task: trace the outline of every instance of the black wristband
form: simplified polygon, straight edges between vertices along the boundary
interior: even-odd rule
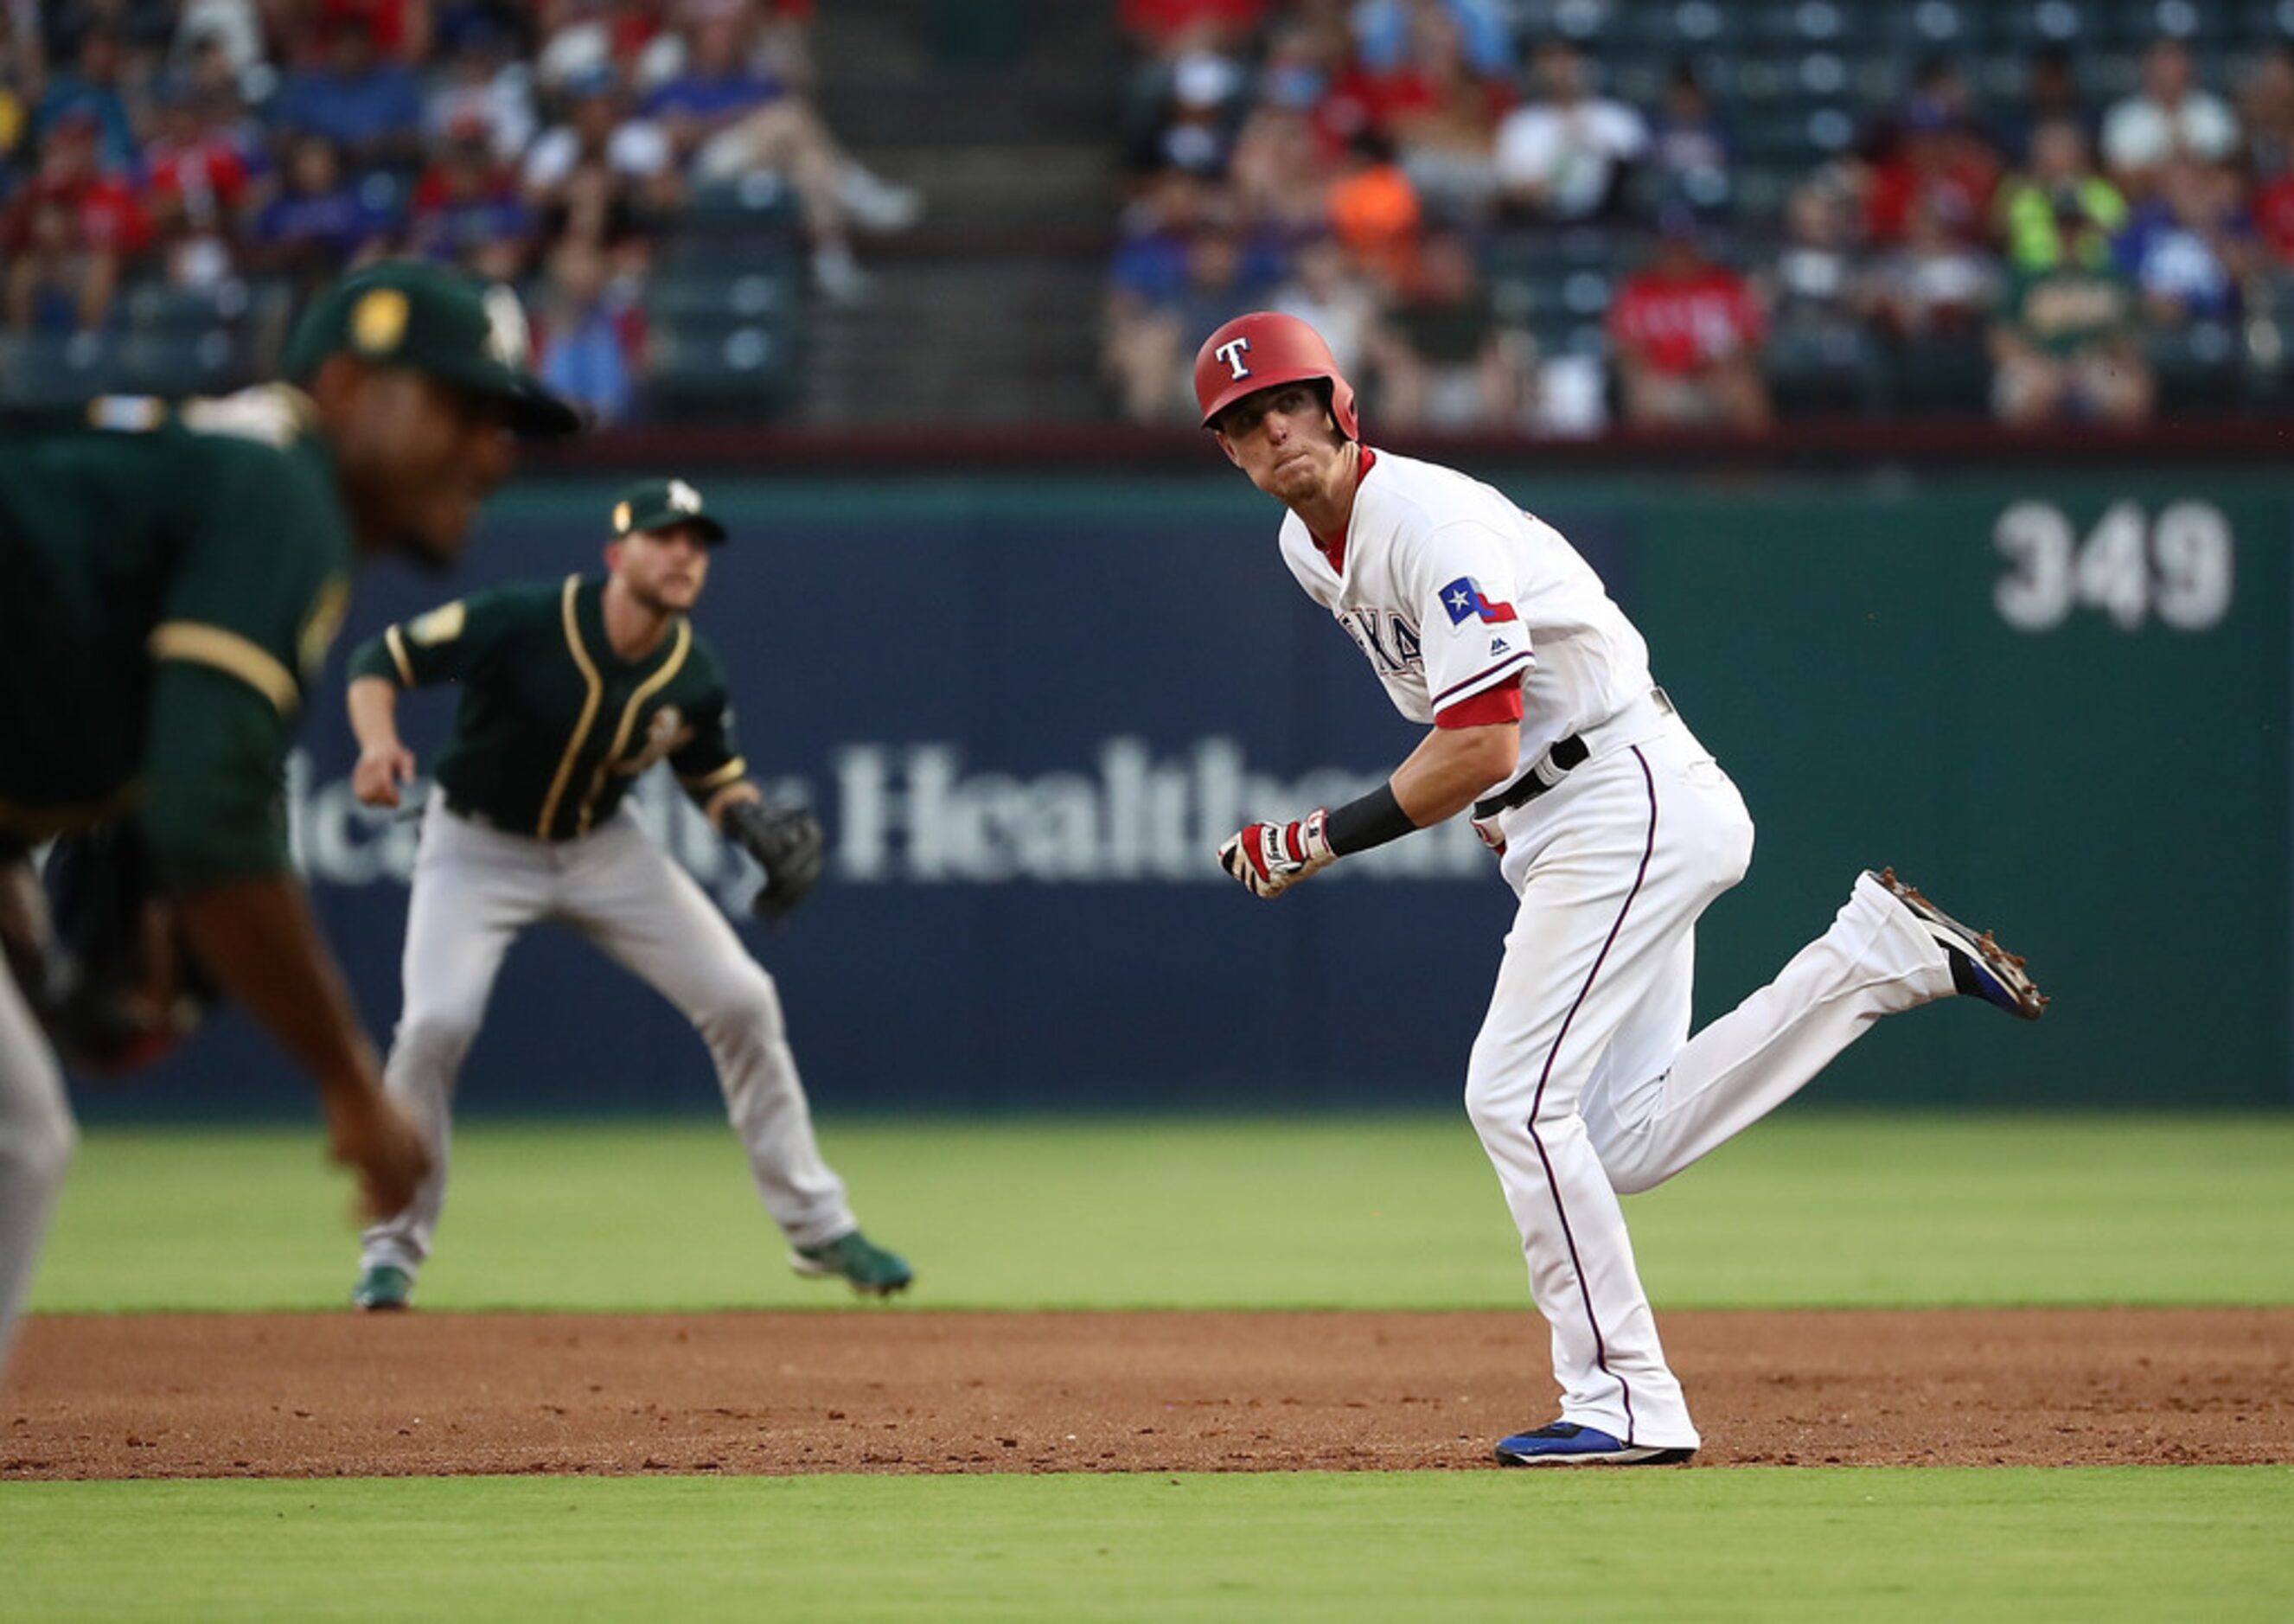
[[[1400,806],[1388,780],[1374,791],[1328,813],[1323,830],[1334,853],[1346,855],[1384,845],[1413,832],[1418,828]]]

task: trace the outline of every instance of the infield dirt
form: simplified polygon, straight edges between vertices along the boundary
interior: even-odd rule
[[[1542,1323],[1523,1313],[940,1313],[892,1308],[834,1312],[591,1316],[468,1314],[37,1317],[26,1326],[0,1400],[0,1479],[669,1473],[1228,1471],[1484,1468],[1493,1439],[1554,1415]],[[1961,1311],[1681,1312],[1664,1317],[1665,1340],[1699,1416],[1706,1465],[2105,1465],[2294,1463],[2294,1309]]]

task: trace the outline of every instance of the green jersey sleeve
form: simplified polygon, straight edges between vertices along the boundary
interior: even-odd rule
[[[189,890],[226,880],[284,872],[289,863],[283,778],[286,733],[280,714],[261,693],[218,666],[191,661],[170,661],[161,665],[153,683],[144,820],[150,845],[164,882],[174,890]]]
[[[350,536],[322,454],[306,442],[246,437],[229,432],[199,436],[177,526],[178,547],[148,647],[153,664],[144,768],[148,819],[155,857],[170,883],[181,886],[284,869],[289,861],[281,796],[284,761],[297,721],[347,607]]]
[[[262,695],[283,718],[295,715],[322,665],[347,608],[350,544],[346,523],[321,453],[307,445],[276,446],[223,435],[202,437],[196,474],[202,477],[180,520],[181,547],[165,587],[149,650],[156,663],[183,662],[222,671]]]
[[[746,778],[748,769],[736,743],[732,707],[721,679],[712,681],[703,698],[688,707],[684,735],[668,758],[680,785],[693,800],[705,807],[717,792]]]
[[[531,612],[533,592],[499,588],[443,604],[410,620],[391,625],[354,649],[348,665],[351,677],[377,676],[392,681],[403,690],[467,678],[502,634],[520,621],[522,610]]]

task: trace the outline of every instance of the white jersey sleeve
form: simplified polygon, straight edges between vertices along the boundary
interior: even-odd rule
[[[1400,552],[1396,581],[1415,610],[1420,633],[1427,704],[1434,714],[1493,689],[1521,682],[1535,660],[1528,624],[1517,607],[1517,550],[1506,536],[1479,521],[1444,524]]]

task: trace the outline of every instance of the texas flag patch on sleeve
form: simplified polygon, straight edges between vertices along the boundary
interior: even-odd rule
[[[1473,577],[1460,578],[1442,588],[1440,596],[1453,626],[1462,624],[1470,617],[1490,624],[1513,622],[1518,618],[1511,603],[1492,600],[1484,593]]]

